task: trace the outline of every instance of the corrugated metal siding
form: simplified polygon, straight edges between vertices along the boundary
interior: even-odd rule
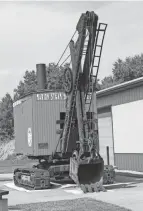
[[[32,100],[30,95],[29,97],[23,98],[20,104],[15,107],[14,108],[14,121],[15,127],[14,125],[15,133],[15,140],[16,138],[15,147],[15,152],[17,153],[21,153],[25,154],[29,153],[31,154],[33,153],[33,149],[31,146],[29,149],[28,145],[28,141],[27,132],[28,127],[31,127],[32,129]]]
[[[143,86],[139,86],[139,87],[132,88],[122,91],[115,93],[105,96],[99,95],[97,93],[97,107],[99,108],[112,105],[117,105],[126,103],[139,100],[143,99]]]
[[[60,119],[60,112],[65,112],[65,101],[61,100],[37,100],[37,96],[35,93],[33,96],[33,118],[34,140],[35,144],[34,149],[34,155],[50,155],[56,148],[59,136],[56,132],[57,129],[60,129],[60,125],[57,125],[55,121]],[[39,143],[48,143],[48,149],[47,147],[43,149],[39,149],[38,146]]]
[[[35,156],[42,155],[50,155],[56,148],[57,143],[59,139],[59,134],[56,134],[56,130],[60,129],[60,125],[55,123],[57,122],[55,121],[60,120],[60,112],[65,112],[65,100],[63,96],[61,100],[56,99],[54,100],[47,100],[46,97],[47,93],[42,93],[41,95],[33,94],[33,120],[34,140],[34,144],[35,142],[34,150],[34,154]],[[48,149],[47,147],[43,149],[39,149],[38,146],[39,143],[48,143]],[[73,142],[71,143],[70,141],[69,147],[69,151],[72,147],[73,149],[74,144]],[[71,138],[74,136],[74,140],[76,139],[77,135],[73,134]],[[57,151],[60,151],[60,144],[57,149]],[[39,100],[37,100],[37,96],[40,96]],[[77,133],[77,127],[74,132]],[[64,93],[61,93],[62,97]],[[44,97],[45,95],[45,99],[44,101]]]
[[[33,154],[34,142],[33,124],[32,119],[32,100],[31,95],[30,97],[26,99],[27,100],[23,102],[23,122],[24,138],[24,150],[28,153],[26,154],[31,154],[29,155]],[[32,134],[32,144],[33,145],[29,146],[28,139],[28,130],[30,127]]]
[[[127,170],[138,171],[143,172],[143,153],[136,153],[138,154],[132,153],[115,153],[115,164],[118,168],[120,170]]]
[[[17,104],[16,108],[15,106],[13,110],[14,114],[14,125],[15,141],[15,152],[18,153],[23,153],[23,148],[24,138],[23,131],[24,133],[23,129],[22,124],[23,126],[22,121],[23,123],[22,118],[22,107],[20,103],[18,106]]]

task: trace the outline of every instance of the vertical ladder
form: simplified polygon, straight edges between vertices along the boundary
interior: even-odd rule
[[[95,43],[93,56],[91,68],[90,77],[93,81],[93,77],[95,77],[95,80],[94,85],[96,86],[97,81],[97,77],[99,69],[101,57],[103,45],[105,35],[107,26],[107,24],[101,23],[100,22],[97,30],[97,33]],[[89,111],[90,111],[91,104],[92,100],[92,97],[93,93],[91,93],[90,101],[89,99],[88,101],[87,97],[89,93],[91,87],[90,86],[90,82],[89,85],[88,90],[85,97],[85,104],[88,104],[89,106],[88,112]],[[101,38],[101,44],[98,44],[99,37],[100,33],[102,35]],[[96,68],[96,73],[97,74],[93,75],[93,69]],[[97,55],[97,48],[99,48],[99,55]],[[97,61],[97,63],[95,66],[95,61]]]
[[[101,57],[103,45],[105,35],[107,26],[107,24],[101,23],[100,22],[97,31],[95,42],[93,55],[91,67],[89,79],[90,80],[89,83],[87,91],[85,95],[85,105],[88,105],[88,107],[87,111],[90,112],[90,110],[92,102],[93,95],[94,89],[93,91],[94,87],[93,87],[94,85],[96,89],[97,79],[97,77],[99,69]],[[89,114],[88,132],[89,132],[91,128],[92,121],[94,121],[93,116],[95,116],[91,114],[90,116]],[[93,72],[94,68],[96,68],[95,72],[97,73],[94,76]],[[99,36],[101,38],[101,42],[99,45]],[[97,53],[97,48],[99,49],[99,53]],[[90,93],[91,87],[92,88],[91,95]],[[97,61],[97,64],[94,63]],[[94,79],[94,84],[93,82]],[[90,96],[89,98],[87,97]]]

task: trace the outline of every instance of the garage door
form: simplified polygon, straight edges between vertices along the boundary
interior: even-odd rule
[[[100,153],[104,160],[104,163],[107,164],[107,145],[109,148],[109,161],[111,165],[114,165],[114,159],[113,142],[112,127],[112,123],[111,112],[107,113],[99,114],[98,117],[99,135],[99,141]]]
[[[137,101],[124,104],[112,107],[113,121],[114,140],[115,152],[116,153],[143,153],[143,100],[139,100],[141,101]]]
[[[119,169],[126,170],[139,171],[143,172],[143,100],[139,100],[141,101],[137,101],[119,105],[112,107],[113,123],[114,139],[115,159],[116,165]]]

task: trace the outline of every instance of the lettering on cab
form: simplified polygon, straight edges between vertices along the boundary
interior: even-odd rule
[[[37,100],[40,101],[45,101],[50,100],[48,101],[57,100],[66,100],[66,94],[64,93],[40,93],[38,94],[37,95]]]

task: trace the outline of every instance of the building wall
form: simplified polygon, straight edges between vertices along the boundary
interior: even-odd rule
[[[112,107],[113,119],[114,143],[115,149],[115,153],[143,153],[143,105],[143,100],[139,100],[141,101],[137,101],[120,105]]]
[[[114,143],[115,157],[115,162],[119,169],[130,170],[134,170],[143,171],[143,100],[140,100],[116,106],[112,106],[113,120]]]
[[[126,86],[123,85],[122,87],[117,89],[113,87],[112,89],[99,91],[97,94],[97,105],[98,109],[106,107],[112,107],[112,114],[113,134],[112,139],[113,137],[113,149],[115,149],[114,160],[115,164],[119,169],[128,170],[139,171],[143,171],[143,143],[142,145],[143,135],[142,131],[143,119],[143,77],[139,83],[137,79],[135,84],[130,84]],[[115,110],[119,110],[115,114]]]
[[[56,129],[60,129],[60,125],[56,125],[56,121],[60,119],[60,112],[65,112],[65,97],[64,93],[46,93],[40,94],[33,94],[33,124],[35,137],[34,138],[35,145],[34,148],[34,155],[51,155],[54,151],[58,142],[59,138],[59,134],[56,134]]]
[[[15,137],[16,141],[15,148],[16,153],[21,153],[25,152],[29,154],[33,153],[33,146],[34,142],[29,148],[28,143],[28,128],[31,128],[31,132],[33,130],[32,125],[32,101],[31,96],[30,96],[23,98],[15,108],[14,106],[14,121]]]
[[[115,153],[115,164],[118,168],[120,170],[127,170],[136,171],[143,172],[143,153]]]
[[[107,147],[109,147],[109,164],[114,165],[114,156],[113,139],[112,122],[112,117],[110,108],[100,111],[98,111],[98,119],[99,137],[99,144],[100,154],[104,160],[104,164],[106,165],[108,164],[107,159]]]
[[[97,95],[97,107],[100,108],[108,106],[113,106],[122,104],[139,100],[142,100],[143,98],[143,85],[141,86],[130,88],[125,89],[116,91],[117,92],[109,93],[110,94],[106,93],[98,92]]]

